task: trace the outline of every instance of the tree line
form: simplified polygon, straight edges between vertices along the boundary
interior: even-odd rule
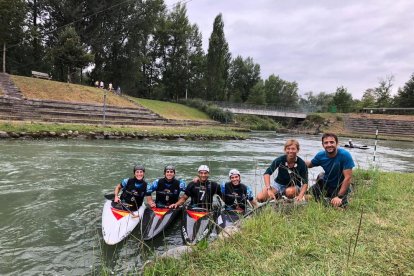
[[[303,107],[312,111],[329,111],[334,107],[340,112],[347,112],[363,107],[414,106],[413,92],[414,78],[413,76],[394,98],[390,96],[393,78],[387,78],[381,81],[378,87],[369,89],[364,94],[362,100],[354,100],[346,88],[341,86],[333,93],[320,92],[316,94],[310,91],[300,98],[298,91],[298,83],[284,80],[274,73],[266,79],[262,79],[259,65],[250,57],[232,56],[224,34],[224,22],[221,14],[217,15],[213,22],[213,30],[210,35],[207,53],[203,50],[202,35],[197,25],[189,22],[185,5],[178,3],[169,7],[161,0],[0,0],[0,40],[3,50],[3,71],[13,74],[30,76],[32,70],[50,73],[54,80],[77,83],[91,84],[98,80],[112,83],[115,87],[121,86],[123,92],[133,96],[155,99],[176,101],[185,98],[198,98],[211,101],[224,101],[289,108]]]

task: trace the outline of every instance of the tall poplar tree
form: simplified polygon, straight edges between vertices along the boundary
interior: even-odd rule
[[[23,27],[25,16],[26,6],[23,0],[0,0],[0,41],[2,52],[2,71],[6,73],[6,56],[12,56],[7,54],[8,50],[12,48],[16,49],[19,44],[23,42]],[[7,65],[8,68],[12,67]]]
[[[229,51],[229,47],[224,34],[224,25],[221,14],[219,14],[214,21],[212,33],[209,40],[209,44],[207,56],[206,81],[207,88],[206,89],[205,98],[209,100],[223,101],[225,99],[231,58],[231,55]]]

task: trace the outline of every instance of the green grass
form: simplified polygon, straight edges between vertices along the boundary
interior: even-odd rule
[[[199,120],[204,121],[208,120],[211,121],[207,114],[196,109],[180,104],[153,100],[137,98],[129,97],[133,100],[163,117],[168,119],[181,120]]]
[[[94,104],[103,104],[104,93],[106,93],[106,101],[108,105],[123,107],[136,107],[136,105],[128,100],[113,93],[95,87],[75,84],[61,82],[27,77],[12,75],[11,78],[15,84],[21,91],[24,96],[29,99],[54,100],[68,102]]]
[[[154,136],[154,138],[176,138],[179,136],[189,139],[198,139],[202,138],[211,139],[246,139],[247,135],[238,131],[238,129],[219,126],[194,126],[184,127],[176,126],[172,127],[158,126],[144,126],[134,127],[112,126],[106,126],[108,127],[90,125],[74,124],[64,124],[32,123],[16,122],[10,123],[0,123],[0,131],[22,133],[20,132],[33,133],[50,132],[52,131],[57,133],[57,135],[69,131],[77,131],[81,134],[87,134],[90,132],[117,132],[127,134],[142,135],[148,137]]]
[[[275,121],[270,117],[262,117],[254,115],[236,115],[235,118],[236,123],[237,123],[242,127],[252,130],[277,130],[281,128],[281,124]]]
[[[311,201],[306,206],[291,209],[287,211],[277,211],[269,207],[259,214],[245,221],[241,233],[223,241],[216,241],[206,249],[199,247],[192,254],[183,256],[180,260],[160,259],[153,265],[146,268],[145,275],[343,275],[414,275],[414,209],[412,205],[414,198],[414,174],[385,173],[376,171],[357,171],[354,179],[355,191],[350,207],[344,211],[333,209]],[[361,225],[359,228],[361,213],[362,215]]]

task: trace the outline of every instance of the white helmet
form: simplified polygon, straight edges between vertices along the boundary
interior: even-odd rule
[[[233,175],[239,175],[240,177],[240,172],[236,169],[231,169],[229,172],[229,177],[231,177]]]
[[[206,165],[200,165],[198,169],[198,172],[203,171],[209,172],[209,167]]]

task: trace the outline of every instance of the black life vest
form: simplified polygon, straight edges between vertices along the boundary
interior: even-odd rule
[[[177,202],[179,198],[180,190],[180,181],[174,178],[170,181],[164,178],[158,180],[158,183],[156,191],[156,204],[162,206],[167,206]]]
[[[219,186],[216,182],[211,182],[210,180],[206,180],[208,181],[204,183],[197,182],[197,183],[192,182],[194,186],[191,192],[191,204],[192,206],[196,206],[201,208],[205,208],[210,210],[212,208],[213,198],[214,194],[218,194],[221,195],[221,192]]]
[[[121,199],[125,202],[132,205],[133,206],[137,209],[142,205],[146,192],[147,188],[147,182],[143,180],[138,180],[135,178],[131,178],[127,180],[127,185],[123,188],[121,196]]]
[[[232,182],[228,182],[226,183],[225,184],[225,189],[224,194],[223,196],[226,207],[230,207],[230,209],[241,209],[245,210],[247,202],[247,186],[241,183],[240,184],[236,186],[231,183]]]

